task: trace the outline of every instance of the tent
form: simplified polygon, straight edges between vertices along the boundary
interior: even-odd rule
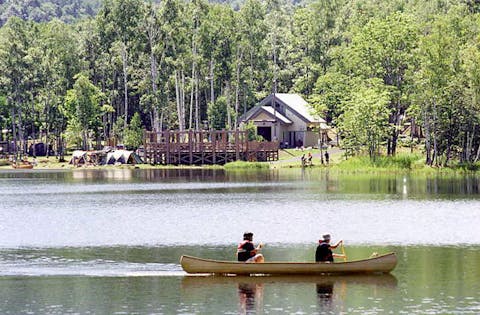
[[[86,151],[77,150],[73,151],[71,160],[70,160],[69,164],[77,165],[81,164],[85,164],[87,161],[87,151]]]
[[[135,153],[133,151],[123,150],[118,150],[111,152],[107,153],[106,164],[142,164],[144,163],[140,157]]]

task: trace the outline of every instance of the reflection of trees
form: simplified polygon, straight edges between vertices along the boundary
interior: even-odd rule
[[[239,314],[260,314],[262,309],[263,299],[263,284],[259,283],[239,283],[238,286],[239,306],[240,306]]]

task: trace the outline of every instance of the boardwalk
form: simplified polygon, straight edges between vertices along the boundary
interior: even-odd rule
[[[209,131],[167,131],[157,132],[145,131],[144,136],[145,159],[147,163],[167,165],[167,164],[180,165],[207,165],[218,164],[222,165],[229,162],[238,161],[274,161],[278,160],[278,151],[279,147],[278,142],[270,142],[248,141],[247,131],[221,131],[211,130]]]

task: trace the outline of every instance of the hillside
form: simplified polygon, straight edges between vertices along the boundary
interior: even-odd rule
[[[8,18],[12,16],[20,17],[25,20],[31,20],[37,22],[42,22],[49,21],[55,18],[59,19],[65,22],[70,23],[78,19],[93,16],[97,13],[104,0],[0,0],[0,26],[4,25]],[[207,0],[211,3],[229,4],[235,10],[239,9],[245,0]],[[307,1],[301,0],[287,0],[284,2],[290,2],[294,4],[304,3]],[[153,2],[158,2],[161,0],[153,0]]]
[[[0,0],[0,25],[2,25],[12,16],[17,16],[27,20],[32,20],[36,22],[42,22],[51,20],[57,18],[66,22],[71,22],[77,19],[95,15],[101,4],[101,0]]]

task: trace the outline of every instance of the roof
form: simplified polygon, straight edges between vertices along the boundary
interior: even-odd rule
[[[273,118],[274,117],[280,121],[286,124],[292,124],[293,122],[288,118],[279,112],[275,110],[274,109],[274,108],[270,106],[266,106],[256,105],[245,114],[240,117],[240,121],[246,121],[251,119],[261,111],[263,111]]]
[[[297,114],[297,115],[308,123],[325,123],[326,121],[317,115],[312,113],[313,109],[299,94],[279,93],[274,93],[276,94],[271,94],[263,100],[260,104],[261,106],[266,105],[270,105],[272,102],[272,98],[275,97],[275,100],[280,102],[284,105],[288,107]]]
[[[261,108],[270,114],[286,124],[290,124],[293,122],[270,106],[261,106]]]

